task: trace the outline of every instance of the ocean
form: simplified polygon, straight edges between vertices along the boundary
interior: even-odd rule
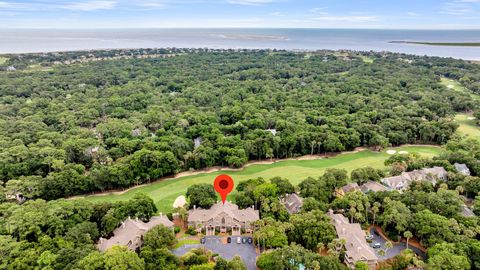
[[[367,51],[387,51],[421,55],[448,57],[471,60],[480,60],[480,47],[468,47],[434,46],[409,44],[389,43],[391,41],[453,42],[480,42],[480,30],[381,30],[327,29],[97,29],[93,30],[23,29],[0,29],[0,53],[22,53],[102,49],[135,48],[157,48],[166,47],[189,48],[245,48],[249,49],[266,48],[286,49],[290,50],[345,49]]]

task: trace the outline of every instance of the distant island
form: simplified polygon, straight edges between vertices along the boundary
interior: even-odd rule
[[[473,47],[480,47],[480,42],[428,42],[410,41],[391,41],[388,43],[413,44],[421,45],[438,46],[454,46]]]

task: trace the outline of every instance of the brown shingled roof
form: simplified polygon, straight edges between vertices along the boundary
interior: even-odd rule
[[[142,245],[142,236],[148,231],[154,227],[159,225],[163,225],[168,228],[172,228],[174,224],[166,216],[162,215],[158,216],[152,217],[148,223],[142,221],[137,219],[131,219],[129,218],[123,222],[121,224],[118,228],[114,230],[112,238],[106,239],[100,238],[97,246],[99,250],[104,251],[108,249],[114,245],[120,245],[127,246],[130,250],[135,250]]]

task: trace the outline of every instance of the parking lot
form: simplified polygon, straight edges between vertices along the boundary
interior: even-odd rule
[[[241,257],[244,262],[249,270],[256,270],[256,262],[257,254],[254,245],[247,242],[246,240],[244,244],[242,240],[240,244],[237,243],[237,237],[239,237],[247,239],[247,237],[237,236],[231,236],[231,243],[224,244],[222,241],[222,237],[216,236],[205,236],[205,244],[186,245],[179,248],[173,251],[174,255],[180,256],[184,254],[193,248],[204,247],[214,253],[218,253],[220,257],[230,260],[237,255]]]
[[[393,257],[401,253],[401,251],[405,250],[407,248],[406,243],[403,242],[399,243],[394,243],[392,248],[386,251],[386,252],[385,256],[380,256],[378,253],[379,250],[384,249],[385,244],[387,241],[377,233],[375,228],[371,228],[370,233],[373,237],[373,239],[371,245],[372,247],[374,243],[378,243],[382,246],[379,248],[374,248],[374,250],[378,257],[382,260],[388,259]],[[409,248],[422,258],[424,259],[426,258],[426,254],[424,252],[417,248],[410,245]]]

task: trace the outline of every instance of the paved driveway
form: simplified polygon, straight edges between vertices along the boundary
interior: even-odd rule
[[[401,253],[401,251],[405,250],[407,248],[406,243],[403,242],[399,243],[394,243],[392,248],[388,250],[387,251],[385,255],[386,256],[380,256],[378,253],[379,250],[383,249],[385,244],[387,241],[377,233],[375,228],[371,228],[370,230],[370,234],[374,237],[372,242],[371,245],[373,246],[374,243],[380,243],[382,248],[378,248],[374,249],[378,257],[382,260],[388,259],[393,257]],[[424,259],[426,258],[426,254],[424,252],[417,248],[410,245],[409,244],[409,248],[422,258]]]
[[[256,270],[256,262],[257,254],[255,248],[252,244],[244,243],[246,244],[237,244],[236,241],[237,236],[232,236],[232,243],[228,244],[222,244],[221,237],[217,236],[205,236],[205,244],[185,245],[173,251],[174,255],[181,256],[187,252],[191,249],[205,246],[206,249],[210,250],[214,253],[218,253],[220,257],[230,260],[237,255],[241,257],[244,262],[249,270]]]

